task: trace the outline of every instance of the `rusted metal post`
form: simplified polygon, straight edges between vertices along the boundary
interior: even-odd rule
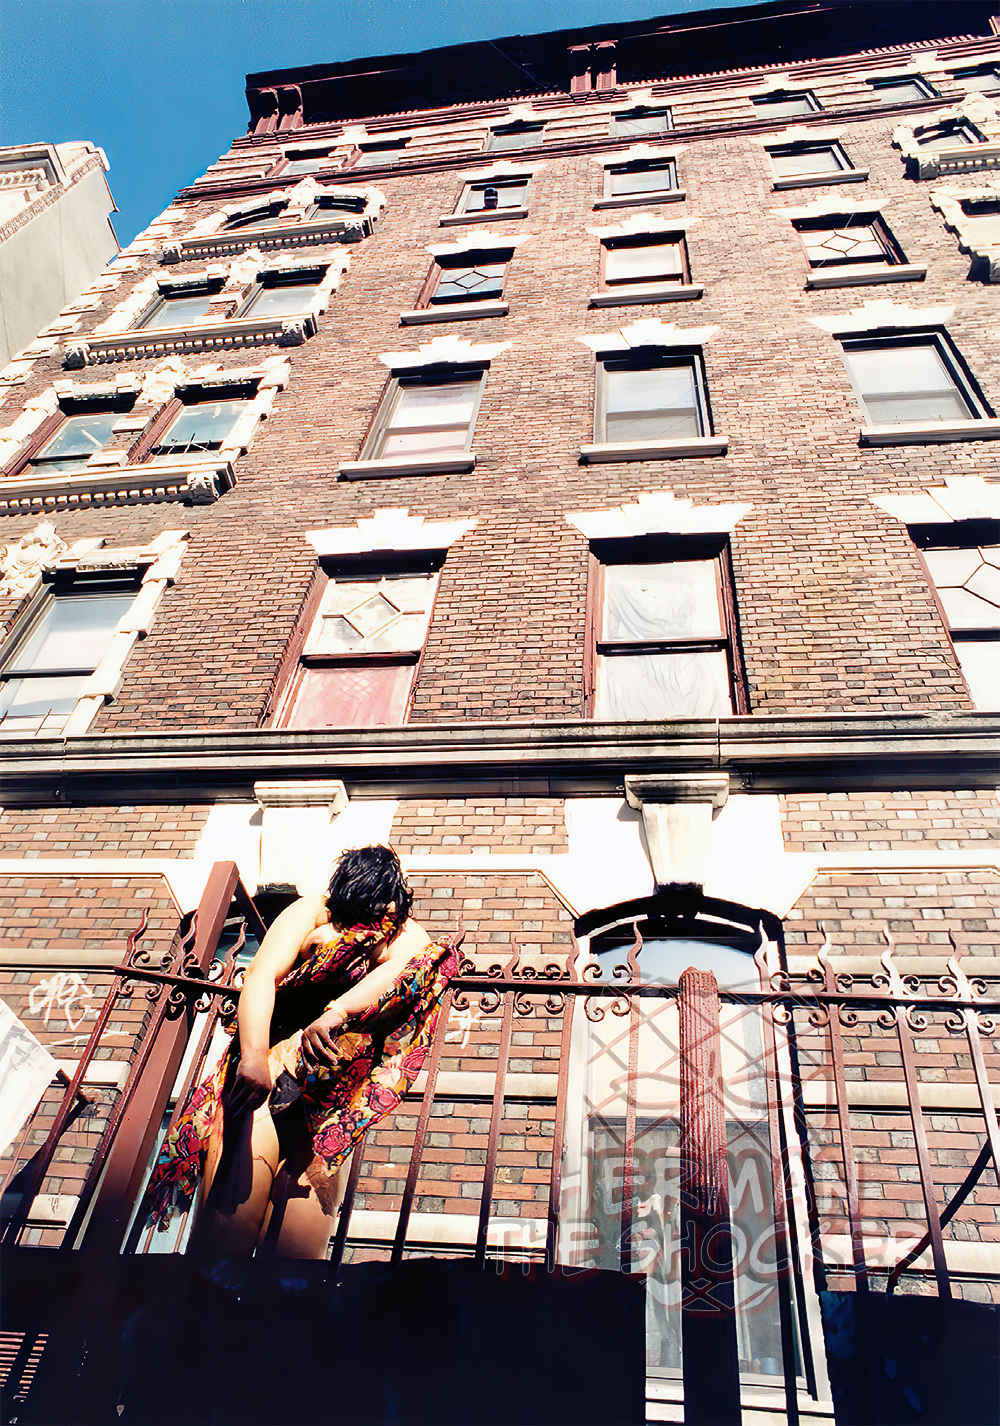
[[[680,977],[679,1011],[681,1062],[680,1202],[681,1210],[684,1419],[686,1426],[727,1426],[741,1421],[739,1366],[733,1276],[726,1133],[721,1066],[720,1006],[717,984],[712,973],[689,967]]]

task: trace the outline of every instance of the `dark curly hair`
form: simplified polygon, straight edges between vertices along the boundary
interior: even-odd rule
[[[393,939],[402,929],[412,910],[413,895],[404,878],[398,857],[391,848],[380,844],[344,851],[338,860],[328,888],[326,903],[332,925],[344,929],[359,925],[378,925],[386,916],[389,903],[396,903],[392,914],[393,928],[388,939]]]

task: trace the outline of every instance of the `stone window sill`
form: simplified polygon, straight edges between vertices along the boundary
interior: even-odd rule
[[[334,242],[347,243],[359,242],[373,231],[373,219],[358,213],[320,221],[300,223],[291,222],[284,228],[246,228],[197,237],[189,237],[164,247],[160,261],[167,265],[194,260],[232,255],[253,247],[269,250],[291,247],[305,247]]]
[[[237,483],[231,462],[227,460],[209,460],[122,466],[92,466],[80,475],[37,476],[28,471],[19,476],[0,480],[0,509],[8,512],[82,508],[110,505],[179,502],[194,504],[211,504]]]
[[[501,299],[475,302],[433,305],[423,309],[415,309],[400,313],[400,325],[404,326],[477,319],[494,318],[506,316],[509,310],[509,304]]]
[[[614,209],[623,207],[647,205],[684,201],[686,197],[686,191],[682,189],[672,189],[653,192],[609,197],[603,197],[594,201],[593,206],[594,210]]]
[[[653,460],[724,455],[728,450],[728,435],[714,435],[705,437],[688,437],[661,441],[597,443],[580,447],[579,453],[580,461],[585,464],[618,462],[638,460]]]
[[[703,287],[699,285],[670,283],[658,283],[646,285],[630,285],[590,295],[589,306],[597,308],[607,308],[699,299],[703,294]]]
[[[91,335],[82,343],[67,346],[64,350],[63,366],[68,369],[80,369],[99,362],[135,360],[176,351],[195,352],[273,344],[284,346],[301,345],[316,332],[317,325],[314,313],[306,312],[296,316],[229,318],[188,325],[143,328],[120,333]]]
[[[818,271],[810,274],[805,285],[806,290],[835,288],[853,286],[924,280],[927,272],[926,265],[902,264],[895,265],[872,264],[826,271]]]
[[[439,219],[439,226],[455,226],[472,223],[493,222],[516,220],[526,218],[529,210],[525,207],[490,210],[481,210],[467,213],[442,215]]]
[[[859,433],[860,443],[867,446],[883,446],[938,443],[982,439],[1000,439],[1000,419],[991,418],[969,420],[866,426]]]
[[[451,454],[434,454],[404,458],[391,458],[342,462],[339,467],[340,480],[349,480],[420,475],[469,473],[474,469],[476,461],[475,453],[470,450]]]
[[[805,174],[776,179],[772,186],[772,191],[785,191],[802,187],[837,185],[846,183],[868,181],[869,169],[852,169],[831,173]]]

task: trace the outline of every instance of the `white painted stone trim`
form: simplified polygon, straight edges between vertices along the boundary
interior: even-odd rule
[[[471,250],[486,249],[505,250],[516,247],[533,239],[535,235],[530,233],[521,233],[509,235],[499,234],[488,229],[468,231],[457,236],[454,242],[446,244],[429,245],[424,249],[436,260],[445,257],[456,257]]]
[[[485,169],[459,174],[459,181],[466,185],[502,178],[531,178],[533,174],[548,166],[546,162],[519,163],[505,160],[499,160]]]
[[[893,299],[872,299],[846,313],[827,317],[809,318],[810,324],[833,335],[862,334],[915,328],[943,326],[955,312],[953,306],[943,306],[915,309]]]
[[[979,476],[946,477],[943,485],[933,485],[904,494],[875,496],[869,495],[870,502],[904,524],[947,523],[972,519],[1000,519],[1000,481],[990,482]]]
[[[493,358],[502,354],[510,348],[511,343],[476,344],[455,336],[448,335],[435,337],[415,350],[380,354],[377,359],[392,370],[418,369],[427,365],[446,364],[458,366],[469,365],[480,365],[488,367]]]
[[[683,202],[686,198],[686,189],[666,189],[659,192],[598,198],[591,206],[594,211],[617,209],[632,206],[648,206],[666,203]]]
[[[523,206],[516,208],[509,208],[486,211],[478,210],[472,213],[455,213],[440,215],[438,222],[439,226],[446,227],[460,226],[472,222],[488,221],[492,223],[526,219],[529,209]]]
[[[840,199],[837,195],[797,207],[771,208],[772,214],[795,221],[845,214],[869,214],[873,216],[879,215],[882,209],[891,203],[891,198],[872,195],[859,200]]]
[[[939,188],[931,190],[929,195],[932,207],[941,213],[947,228],[958,235],[960,250],[986,263],[988,282],[1000,284],[1000,240],[987,242],[977,230],[978,215],[967,215],[962,204],[966,202],[995,202],[1000,218],[1000,181],[995,181],[977,189]]]
[[[701,285],[660,283],[648,285],[631,284],[591,294],[587,302],[591,308],[612,308],[636,305],[646,305],[698,299],[702,297],[704,289]]]
[[[359,517],[355,526],[337,527],[306,532],[305,537],[320,556],[448,549],[479,523],[476,519],[448,521],[427,521],[423,516],[411,515],[407,507],[388,507],[375,511],[371,517]]]
[[[423,1246],[474,1246],[477,1237],[478,1217],[470,1214],[412,1212],[410,1216],[406,1238],[408,1248]],[[490,1215],[487,1226],[487,1247],[501,1251],[507,1250],[544,1252],[546,1244],[547,1219],[516,1218]],[[348,1242],[392,1243],[398,1224],[398,1212],[355,1208],[351,1215]]]
[[[927,1111],[949,1111],[974,1112],[981,1109],[977,1087],[973,1084],[919,1082],[918,1089],[920,1106]],[[908,1100],[905,1083],[898,1081],[851,1081],[846,1082],[848,1104],[855,1109],[908,1108]],[[836,1108],[835,1086],[832,1080],[809,1078],[802,1081],[803,1100],[807,1109]],[[930,973],[929,965],[923,960],[917,965],[918,957],[909,957],[908,962],[913,969],[904,972],[900,958],[894,958],[894,963],[901,974]],[[1000,1109],[1000,1084],[991,1084],[994,1105]],[[973,958],[963,957],[961,964],[967,975],[971,972],[970,962]],[[881,968],[877,961],[872,961],[868,974],[880,972]],[[1000,970],[1000,964],[994,962],[988,974],[996,975]],[[980,962],[986,958],[974,958]]]
[[[673,219],[639,213],[626,218],[620,223],[614,226],[588,227],[585,231],[601,240],[635,236],[652,235],[661,236],[665,234],[675,233],[682,237],[688,230],[702,222],[701,217],[696,216]]]
[[[950,174],[958,174],[1000,168],[1000,119],[996,106],[985,96],[975,91],[953,107],[925,117],[911,125],[900,124],[893,132],[891,143],[901,151],[902,158],[915,163],[918,179],[931,179]],[[944,124],[956,120],[965,122],[983,138],[979,144],[959,144],[954,147],[929,152],[921,147],[921,136],[930,134]]]
[[[942,1240],[949,1272],[977,1278],[991,1278],[1000,1274],[1000,1244],[980,1241],[962,1241],[947,1237]],[[865,1259],[869,1270],[876,1268],[887,1269],[895,1266],[920,1239],[916,1231],[912,1238],[881,1238],[865,1235],[863,1245]],[[838,1265],[850,1270],[853,1262],[852,1242],[848,1234],[821,1233],[821,1241],[825,1262],[831,1267]],[[909,1272],[934,1272],[931,1251],[929,1247],[907,1268]]]
[[[54,387],[50,387],[24,404],[22,410],[12,423],[0,431],[0,468],[8,465],[46,419],[55,413],[59,405],[58,393]]]
[[[656,318],[640,320],[620,329],[618,333],[591,334],[579,336],[575,339],[598,355],[647,347],[665,348],[702,346],[720,330],[718,326],[709,326],[685,329]]]
[[[769,151],[774,148],[803,143],[839,143],[843,136],[843,130],[822,125],[795,124],[780,131],[770,133],[762,137],[751,136],[749,141],[753,145]]]
[[[597,443],[581,446],[579,452],[580,461],[585,464],[610,463],[639,460],[655,460],[724,455],[728,452],[728,434],[657,441]]]
[[[316,332],[316,316],[309,312],[293,317],[249,317],[218,319],[184,326],[139,329],[107,336],[91,335],[85,342],[64,347],[63,365],[73,369],[104,362],[141,360],[171,352],[199,353],[272,344],[283,346],[300,346]]]
[[[143,504],[181,501],[192,504],[212,503],[235,485],[236,479],[230,458],[196,462],[189,461],[164,464],[142,463],[134,465],[89,464],[81,475],[35,476],[28,470],[23,475],[0,480],[0,509],[9,513],[51,512],[62,509],[119,504]]]
[[[828,270],[818,269],[810,272],[805,284],[806,290],[823,289],[913,281],[923,281],[928,271],[925,264],[865,264]]]
[[[668,145],[655,145],[647,143],[639,143],[620,150],[590,156],[591,161],[606,169],[613,166],[625,165],[633,162],[678,160],[684,149],[676,146],[676,135],[670,130],[672,142]]]
[[[752,504],[704,505],[695,506],[692,499],[675,497],[671,490],[640,493],[635,502],[602,510],[573,512],[564,516],[567,522],[582,533],[588,540],[637,537],[652,534],[686,534],[729,533],[754,508]]]
[[[1000,419],[990,418],[982,418],[974,420],[933,422],[929,423],[903,423],[896,425],[869,425],[862,428],[859,433],[860,443],[866,446],[888,446],[945,443],[982,439],[1000,439]]]
[[[463,451],[455,454],[405,458],[391,458],[342,462],[339,467],[340,479],[351,480],[416,475],[451,474],[469,473],[475,468],[476,458],[474,451]]]
[[[478,302],[445,304],[400,312],[400,326],[422,325],[467,320],[505,317],[509,311],[509,303],[505,300],[486,300]]]
[[[778,192],[807,187],[832,186],[848,183],[869,181],[869,169],[845,169],[832,174],[827,173],[805,174],[774,179],[771,191]]]

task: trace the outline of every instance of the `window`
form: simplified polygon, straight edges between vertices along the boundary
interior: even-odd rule
[[[333,149],[327,148],[309,150],[285,150],[285,157],[288,161],[281,170],[281,176],[304,175],[313,174],[329,166],[328,161]]]
[[[738,647],[728,543],[717,537],[695,542],[657,539],[604,542],[594,547],[591,563],[591,627],[587,645],[592,663],[585,674],[587,715],[606,720],[649,720],[714,717],[747,711]]]
[[[204,321],[211,305],[216,302],[224,284],[220,281],[215,284],[185,290],[161,292],[154,302],[141,316],[135,324],[136,329],[183,326]]]
[[[800,236],[811,267],[818,268],[864,263],[902,264],[906,260],[881,216],[869,214],[830,215],[814,218],[794,220],[793,224]]]
[[[655,109],[639,106],[629,111],[611,117],[611,132],[613,137],[640,137],[667,132],[672,128],[672,115],[670,109]]]
[[[377,574],[370,571],[339,573],[326,584],[276,721],[278,726],[301,728],[394,725],[405,722],[411,690],[426,637],[439,575],[426,565]]]
[[[776,177],[780,179],[821,174],[832,175],[851,170],[852,166],[840,145],[835,143],[821,144],[792,144],[768,149]]]
[[[606,357],[598,361],[598,384],[595,417],[595,442],[636,442],[706,435],[711,433],[703,365],[700,354],[646,352],[641,354]]]
[[[421,372],[401,375],[391,380],[362,453],[362,459],[372,459],[454,453],[471,450],[477,411],[485,379],[485,371],[456,369],[446,374]]]
[[[456,257],[440,256],[432,268],[418,306],[434,306],[499,299],[502,295],[507,266],[512,250],[489,249],[480,251],[468,251]]]
[[[289,221],[288,204],[283,202],[259,208],[247,213],[237,215],[227,220],[224,226],[224,231],[232,231],[247,227],[260,228],[270,228]]]
[[[364,142],[359,145],[361,151],[353,167],[368,167],[380,165],[390,165],[398,162],[405,158],[409,139],[394,139],[386,141]]]
[[[506,126],[491,129],[488,135],[486,148],[491,151],[507,151],[539,143],[545,127],[544,123],[534,123],[520,122]]]
[[[634,161],[626,164],[609,166],[606,170],[605,187],[605,197],[614,197],[660,193],[677,189],[677,171],[675,161],[671,159],[656,162],[644,161]]]
[[[250,294],[240,311],[238,316],[270,317],[282,317],[299,315],[309,310],[318,294],[325,274],[323,270],[312,269],[291,274],[266,275]]]
[[[910,527],[911,537],[921,551],[924,565],[933,584],[952,643],[975,706],[981,710],[1000,710],[1000,520],[968,520],[945,526]]]
[[[151,447],[147,458],[154,463],[167,463],[193,458],[209,458],[225,445],[239,419],[248,409],[246,396],[212,400],[199,400],[186,403]]]
[[[602,265],[601,288],[609,289],[653,282],[685,283],[689,281],[686,247],[683,238],[675,235],[655,238],[644,236],[602,240],[601,249]]]
[[[973,93],[977,92],[990,94],[1000,92],[1000,65],[994,63],[953,70],[954,81],[962,83],[967,92]]]
[[[959,357],[945,335],[937,332],[882,338],[863,338],[843,341],[843,359],[868,421],[873,425],[890,425],[909,422],[928,423],[966,421],[991,415]]]
[[[969,126],[960,121],[949,121],[917,135],[917,142],[922,152],[934,152],[959,146],[975,144],[981,141],[981,136]]]
[[[819,111],[821,107],[810,92],[805,91],[797,93],[783,92],[753,100],[753,106],[764,117],[771,119],[790,118]]]
[[[45,475],[59,473],[80,474],[86,466],[91,455],[103,448],[122,412],[129,408],[119,404],[88,413],[67,415],[57,429],[26,462],[37,475]]]
[[[460,213],[482,213],[518,209],[526,206],[528,179],[524,178],[487,180],[470,183],[463,194],[459,208]]]
[[[872,98],[885,105],[919,101],[938,97],[923,80],[903,78],[888,78],[867,81],[873,92]]]
[[[5,732],[60,732],[82,695],[83,687],[104,656],[120,620],[128,613],[139,589],[137,574],[123,579],[62,577],[50,584],[4,654],[0,673],[0,727]]]

